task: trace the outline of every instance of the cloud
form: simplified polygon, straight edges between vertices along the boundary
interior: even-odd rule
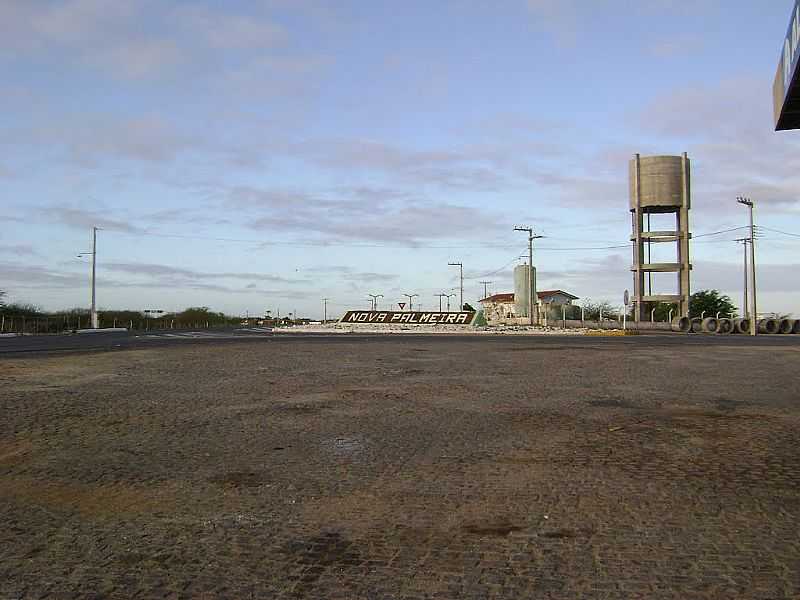
[[[19,256],[39,256],[39,252],[34,249],[32,245],[26,244],[0,244],[0,253],[7,254],[11,254]]]
[[[184,5],[174,8],[168,18],[189,35],[202,38],[209,47],[217,49],[246,48],[263,48],[285,43],[289,35],[284,28],[276,23],[261,16],[252,14],[247,15],[233,14],[226,11],[214,11],[199,5]]]
[[[199,271],[186,268],[169,266],[160,264],[108,262],[101,265],[103,270],[119,273],[148,276],[170,281],[183,280],[230,279],[240,279],[252,281],[291,283],[304,283],[297,280],[293,280],[270,274],[228,271],[221,272]]]
[[[124,220],[107,217],[97,212],[78,208],[59,206],[42,207],[37,211],[43,219],[72,228],[86,230],[96,227],[105,230],[110,230],[131,233],[142,233],[144,230],[131,224]]]
[[[46,287],[51,289],[60,288],[76,288],[88,285],[87,275],[52,270],[38,265],[24,265],[17,263],[0,262],[0,281],[4,282],[4,287],[16,288]]]
[[[695,196],[703,197],[703,204],[695,202],[695,208],[707,207],[711,210],[730,205],[737,195],[748,195],[758,202],[780,208],[796,207],[800,202],[800,138],[775,133],[769,94],[770,81],[757,77],[741,76],[706,85],[695,85],[663,94],[640,114],[635,125],[667,140],[678,140],[685,145],[693,161],[693,187]]]
[[[194,3],[168,5],[150,0],[129,0],[125,2],[106,0],[64,0],[60,2],[47,2],[40,0],[4,0],[0,7],[0,49],[16,55],[56,52],[75,65],[95,67],[116,78],[139,79],[179,73],[178,67],[194,72],[204,70],[224,53],[228,58],[233,53],[253,49],[262,51],[286,44],[289,36],[284,28],[271,16],[270,11],[254,4],[248,12],[236,13],[227,6],[217,10]]]
[[[261,231],[279,231],[285,233],[302,233],[307,241],[309,232],[341,239],[407,243],[411,245],[423,239],[440,239],[449,232],[452,237],[484,236],[490,231],[498,229],[502,226],[487,212],[471,207],[430,201],[423,198],[407,198],[404,192],[381,188],[339,188],[329,195],[300,191],[258,188],[250,186],[234,186],[227,189],[221,187],[223,201],[227,207],[248,211],[251,216],[245,221],[248,227]]]
[[[101,52],[89,54],[81,58],[81,62],[89,66],[97,67],[113,74],[118,77],[123,77],[127,79],[142,79],[168,72],[174,72],[183,64],[189,60],[184,49],[175,42],[168,39],[131,39],[119,42]]]
[[[702,35],[689,33],[688,34],[677,34],[654,40],[649,44],[648,51],[654,56],[665,59],[701,52],[705,44]]]
[[[331,274],[335,275],[338,279],[349,282],[364,283],[387,283],[395,280],[399,278],[397,274],[392,274],[368,272],[359,272],[348,266],[340,265],[323,266],[304,269],[304,272],[312,273],[316,275],[326,275]]]
[[[296,299],[308,298],[308,293],[301,290],[260,289],[253,284],[242,287],[238,287],[205,281],[203,279],[219,280],[248,278],[270,283],[294,283],[286,279],[260,274],[238,273],[213,273],[207,274],[185,269],[174,269],[157,265],[148,265],[108,264],[104,263],[100,266],[97,284],[99,290],[110,289],[154,289],[163,291],[167,285],[171,289],[181,289],[240,294],[267,294],[273,297]],[[67,290],[84,289],[89,283],[88,274],[52,269],[38,265],[30,264],[9,263],[0,261],[0,281],[3,281],[4,291],[25,290]],[[151,279],[140,281],[122,280],[106,277],[108,271],[115,273],[149,275]]]

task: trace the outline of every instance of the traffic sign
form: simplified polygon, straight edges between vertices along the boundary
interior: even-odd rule
[[[627,306],[630,304],[629,291],[627,290],[625,290],[624,295],[624,305]]]
[[[401,310],[403,310],[406,304],[405,302],[398,303],[398,304]]]

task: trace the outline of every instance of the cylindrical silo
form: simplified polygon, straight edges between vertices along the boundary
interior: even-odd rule
[[[531,269],[529,265],[518,265],[514,270],[515,307],[515,316],[520,317],[529,317],[529,311],[530,293],[533,279]]]

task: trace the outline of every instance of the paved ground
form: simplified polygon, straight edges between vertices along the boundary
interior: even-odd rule
[[[209,341],[220,342],[229,340],[240,341],[244,339],[257,339],[271,334],[273,329],[260,327],[250,328],[228,328],[197,330],[157,330],[145,332],[133,332],[121,331],[73,334],[10,336],[0,336],[0,355],[8,355],[28,353],[35,354],[46,352],[73,352],[77,351],[126,349],[140,345],[152,345],[156,343],[163,345],[180,342],[193,341]]]
[[[692,338],[676,336],[611,339],[565,338],[440,338],[268,338],[259,341],[135,347],[127,351],[6,358],[0,364],[0,598],[409,598],[800,598],[800,399],[798,338]]]

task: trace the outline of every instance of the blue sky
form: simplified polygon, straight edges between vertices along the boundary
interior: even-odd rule
[[[734,199],[745,194],[756,200],[759,225],[800,235],[800,132],[772,132],[771,86],[793,1],[539,0],[408,2],[328,2],[279,0],[211,2],[76,0],[0,0],[0,207],[0,286],[13,299],[55,309],[88,304],[88,264],[74,255],[88,249],[90,227],[99,225],[98,296],[100,308],[165,309],[204,305],[231,313],[277,311],[321,317],[323,296],[331,298],[331,313],[368,306],[367,293],[383,294],[385,308],[417,292],[424,308],[439,307],[435,294],[458,287],[458,273],[447,262],[465,263],[465,300],[478,301],[486,279],[492,292],[512,291],[511,272],[526,246],[514,225],[530,225],[543,235],[536,252],[540,288],[561,288],[584,298],[620,303],[624,289],[631,287],[630,254],[628,240],[627,163],[632,154],[688,154],[693,162],[692,231],[698,235],[745,225],[747,215]],[[760,310],[800,314],[800,238],[765,229],[758,247]],[[741,302],[741,231],[694,240],[692,289],[717,288]],[[671,293],[674,282],[658,279],[656,292]]]

